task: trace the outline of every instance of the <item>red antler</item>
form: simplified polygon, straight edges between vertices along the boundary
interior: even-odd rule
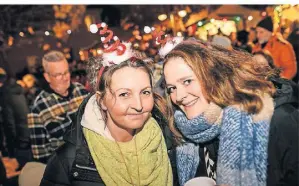
[[[164,39],[162,39],[162,35],[164,35],[164,32],[162,31],[157,32],[156,29],[153,33],[153,37],[156,38],[156,42],[159,44],[163,44],[162,45],[166,43],[170,38],[170,36],[169,35],[165,35]]]
[[[113,33],[113,31],[109,30],[108,31],[108,27],[106,23],[102,23],[97,25],[99,28],[103,28],[100,32],[99,31],[100,35],[104,35],[104,34],[108,33],[108,35],[105,39],[105,37],[101,37],[101,40],[104,44],[104,52],[108,53],[112,52],[117,51],[117,55],[121,55],[125,52],[126,48],[126,46],[120,42],[119,38],[116,36],[113,37]],[[108,42],[110,42],[112,38],[115,42],[112,45],[108,46]]]

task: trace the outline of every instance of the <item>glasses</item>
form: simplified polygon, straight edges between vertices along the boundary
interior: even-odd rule
[[[52,74],[48,72],[46,73],[58,80],[60,80],[64,77],[69,75],[70,73],[70,71],[67,71],[63,73]]]

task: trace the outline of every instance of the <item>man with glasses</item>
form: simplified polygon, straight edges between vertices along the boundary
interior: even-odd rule
[[[28,124],[30,131],[31,146],[34,159],[40,162],[46,163],[53,151],[63,144],[63,136],[69,127],[73,119],[75,119],[75,114],[79,106],[88,93],[82,85],[78,83],[70,83],[70,75],[69,66],[64,54],[58,51],[51,51],[43,56],[42,62],[44,73],[44,77],[48,83],[47,87],[39,93],[34,102],[31,111],[28,115]]]

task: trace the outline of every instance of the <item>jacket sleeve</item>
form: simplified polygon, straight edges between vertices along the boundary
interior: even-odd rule
[[[291,79],[296,75],[297,71],[297,66],[295,54],[293,49],[292,45],[288,43],[288,44],[283,45],[282,50],[279,52],[281,53],[279,61],[280,61],[280,68],[282,68],[281,77],[287,79]]]
[[[275,111],[271,123],[269,143],[268,172],[267,185],[270,186],[278,185],[281,186],[296,186],[298,182],[299,178],[298,179],[299,171],[298,173],[299,166],[298,145],[298,124],[299,120],[298,115],[298,111],[293,109],[286,105]]]
[[[71,186],[68,173],[67,169],[63,164],[56,152],[55,152],[49,160],[47,164],[46,169],[41,182],[40,186]]]
[[[31,149],[32,149],[33,157],[38,161],[45,163],[47,162],[47,157],[49,156],[50,152],[48,152],[48,149],[50,149],[50,143],[47,137],[47,132],[42,121],[41,116],[37,108],[33,107],[31,112],[29,113],[27,117],[28,123],[28,127],[30,131]]]

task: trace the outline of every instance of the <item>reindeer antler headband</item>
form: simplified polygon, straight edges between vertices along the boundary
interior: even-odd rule
[[[172,38],[168,35],[164,35],[163,31],[158,32],[156,31],[153,32],[153,37],[156,38],[156,42],[157,44],[161,44],[161,49],[160,47],[159,54],[161,58],[163,58],[176,46],[183,41],[184,38],[182,37],[172,37]],[[162,38],[163,34],[164,36],[163,40]]]
[[[99,34],[102,35],[101,40],[104,45],[103,56],[103,66],[109,66],[117,64],[119,64],[122,62],[127,60],[133,56],[133,53],[131,49],[131,43],[127,43],[121,42],[117,36],[113,36],[113,31],[109,30],[107,24],[103,22],[103,23],[97,25],[99,29],[103,28],[100,30]],[[104,36],[107,35],[106,37]]]

